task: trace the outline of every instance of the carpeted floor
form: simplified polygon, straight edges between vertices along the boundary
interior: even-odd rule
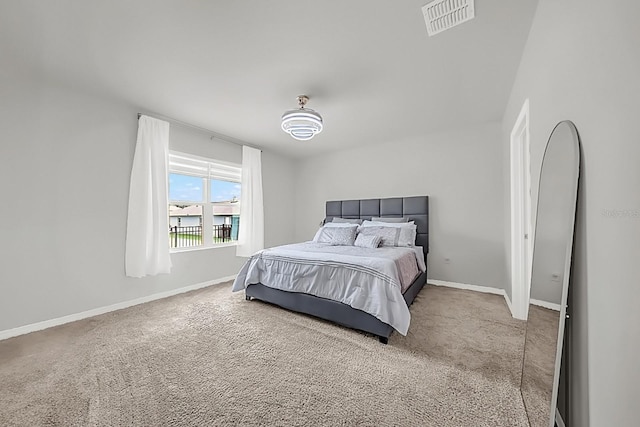
[[[532,305],[529,308],[525,345],[525,355],[523,359],[523,370],[521,391],[531,427],[548,427],[549,423],[554,380],[557,345],[557,333],[559,326],[559,312],[538,306]]]
[[[376,338],[256,301],[245,301],[243,293],[231,293],[229,282],[0,342],[0,426],[164,426],[262,425],[267,426],[527,426],[519,388],[524,323],[512,319],[502,297],[427,285],[411,307],[412,321],[407,338],[393,333],[387,346],[380,344]]]

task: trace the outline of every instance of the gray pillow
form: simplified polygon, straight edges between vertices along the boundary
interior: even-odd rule
[[[359,232],[353,246],[357,246],[367,248],[378,248],[382,240],[382,237],[378,235],[365,235]]]
[[[334,223],[345,223],[361,225],[363,222],[363,220],[361,219],[354,219],[346,218],[334,217],[332,221]]]
[[[365,236],[369,236],[373,235],[381,237],[381,246],[397,246],[400,232],[400,228],[370,226],[372,227],[361,227],[358,233]]]
[[[400,223],[409,222],[409,218],[407,217],[393,218],[373,217],[372,217],[371,221],[379,222],[396,223]]]

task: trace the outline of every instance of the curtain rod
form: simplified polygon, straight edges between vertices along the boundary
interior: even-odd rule
[[[214,138],[225,142],[241,146],[245,145],[249,147],[263,151],[261,148],[255,146],[225,135],[222,135],[205,128],[190,124],[182,121],[158,114],[150,114],[137,112],[137,116],[138,120],[143,114],[147,116],[161,120],[167,121],[177,125],[197,130],[201,132],[210,134],[211,135],[210,139],[213,140]]]

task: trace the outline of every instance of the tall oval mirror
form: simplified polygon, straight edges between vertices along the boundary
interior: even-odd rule
[[[555,422],[558,388],[571,264],[580,162],[580,143],[576,127],[570,121],[562,121],[554,128],[548,141],[541,167],[535,232],[529,305],[525,339],[521,387],[522,397],[531,427],[553,427]]]

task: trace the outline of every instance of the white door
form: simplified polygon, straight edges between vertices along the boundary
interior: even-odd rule
[[[532,268],[533,248],[533,241],[531,195],[530,148],[529,147],[528,128],[520,134],[519,143],[522,148],[521,155],[522,153],[522,186],[521,190],[523,197],[522,221],[524,226],[523,235],[524,242],[523,243],[524,271],[524,299],[523,303],[525,311],[525,320],[527,318],[531,283]]]
[[[528,309],[530,289],[532,257],[533,253],[531,186],[529,125],[529,102],[527,98],[512,130],[510,143],[511,153],[511,234],[512,312],[513,317],[526,320]]]

